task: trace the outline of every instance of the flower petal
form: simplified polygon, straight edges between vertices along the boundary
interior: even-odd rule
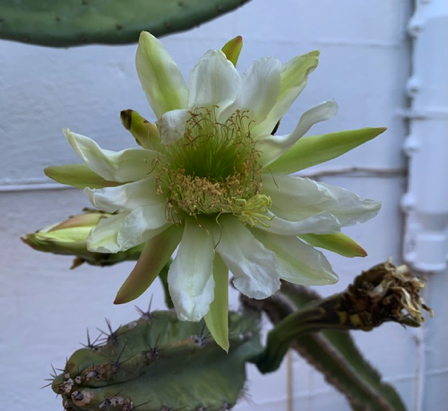
[[[374,217],[378,212],[382,204],[371,200],[362,198],[356,194],[340,187],[325,183],[317,182],[307,178],[302,178],[294,176],[274,175],[272,179],[266,177],[263,181],[263,193],[271,197],[272,201],[271,211],[275,214],[283,218],[290,220],[300,220],[313,214],[325,211],[335,217],[341,226],[348,226],[353,225],[358,222],[364,222]],[[314,231],[315,234],[325,234],[325,232],[320,232]]]
[[[319,122],[328,120],[336,115],[338,110],[337,102],[332,101],[326,101],[306,111],[301,117],[298,124],[295,129],[291,134],[284,136],[265,135],[264,137],[259,138],[259,144],[256,148],[262,152],[260,163],[265,167],[270,164],[278,158],[297,142],[313,125]]]
[[[162,43],[148,32],[142,32],[139,39],[139,44],[136,56],[136,66],[139,78],[149,103],[158,119],[159,117],[167,111],[178,109],[186,108],[188,95],[188,91],[180,69],[174,61]]]
[[[194,219],[188,218],[185,221],[185,227],[181,242],[176,256],[170,267],[168,274],[168,280],[170,293],[178,318],[184,321],[199,321],[207,314],[210,305],[214,299],[214,289],[215,283],[213,277],[213,265],[214,253],[212,237],[204,228],[200,227]]]
[[[94,206],[104,211],[113,212],[120,210],[132,210],[137,207],[165,203],[164,199],[156,193],[156,181],[152,176],[135,182],[121,185],[117,187],[107,187],[99,189],[84,188],[84,192]]]
[[[328,209],[326,207],[334,201],[334,199],[325,187],[313,180],[296,176],[274,175],[265,174],[263,181],[263,193],[269,196],[272,200],[272,205],[269,209],[277,216],[290,220],[301,220]]]
[[[252,233],[266,247],[274,252],[277,258],[280,276],[283,279],[292,283],[304,285],[325,285],[337,283],[338,278],[333,271],[330,264],[323,253],[306,244],[294,236],[286,236],[270,234],[257,229],[251,229]]]
[[[166,203],[160,203],[149,206],[143,206],[135,209],[127,216],[118,230],[117,241],[121,251],[127,250],[137,245],[144,243],[166,229],[171,223],[168,222],[165,217],[166,213]]]
[[[310,234],[300,235],[299,237],[306,242],[314,247],[319,247],[336,253],[349,258],[356,257],[363,257],[367,256],[366,251],[356,242],[348,236],[342,233],[337,233],[333,234],[319,235],[314,234]]]
[[[179,243],[182,233],[182,229],[177,226],[173,225],[148,241],[142,253],[133,270],[120,289],[117,294],[114,304],[119,304],[126,303],[135,299],[141,295],[152,283],[157,276],[168,261]]]
[[[168,112],[161,116],[161,117],[156,123],[158,127],[160,134],[161,141],[163,145],[168,145],[173,143],[184,136],[186,124],[191,115],[190,111],[185,109],[181,109]]]
[[[117,152],[101,149],[94,141],[87,137],[79,134],[73,133],[65,128],[63,131],[68,141],[76,153],[92,171],[109,181],[126,182],[139,180],[143,178],[147,175],[152,163],[156,157],[156,153],[152,151],[143,149],[128,149]]]
[[[191,109],[202,107],[219,106],[217,114],[236,100],[240,79],[239,75],[232,63],[227,58],[223,52],[219,50],[211,50],[203,55],[191,73],[189,83],[189,92],[188,107]]]
[[[265,248],[251,233],[245,226],[232,216],[222,216],[220,219],[220,231],[217,236],[220,239],[216,249],[227,266],[235,277],[234,284],[236,288],[244,294],[251,298],[261,299],[266,298],[274,294],[279,289],[280,284],[275,254],[271,251]]]
[[[95,173],[85,164],[68,164],[70,165],[51,166],[44,169],[44,173],[50,178],[59,183],[73,186],[78,188],[82,188],[88,187],[93,188],[110,187],[119,185],[120,183],[106,180],[99,175]]]
[[[357,223],[362,223],[376,216],[381,208],[381,202],[362,198],[355,193],[340,187],[326,183],[321,182],[317,184],[325,187],[334,199],[334,202],[326,208],[338,219],[342,226],[351,226]]]
[[[217,344],[227,352],[229,348],[228,308],[228,291],[229,287],[228,278],[228,270],[218,253],[217,255],[216,253],[213,264],[213,276],[215,283],[215,297],[210,306],[209,312],[204,317],[207,327],[212,335]]]
[[[254,135],[259,134],[270,134],[279,120],[282,118],[307,84],[308,75],[312,73],[317,66],[319,61],[319,51],[313,51],[311,52],[294,58],[281,67],[281,87],[275,104],[272,108],[267,117],[263,122],[255,126],[253,130]]]
[[[121,250],[117,240],[118,230],[123,223],[125,218],[129,215],[129,212],[124,212],[119,214],[100,220],[98,224],[90,233],[87,239],[87,247],[89,251],[105,253],[116,253]]]
[[[220,120],[225,121],[231,114],[237,110],[245,111],[248,110],[247,114],[250,119],[258,123],[264,120],[276,102],[280,89],[280,71],[281,65],[280,61],[272,57],[264,57],[252,63],[245,71],[241,77],[240,87],[236,101],[220,114]]]
[[[275,161],[269,165],[269,170],[273,173],[290,174],[330,160],[339,156],[374,138],[385,131],[385,128],[366,128],[362,129],[343,131],[321,135],[305,137],[300,139],[285,153]]]
[[[341,227],[337,218],[328,212],[323,211],[298,221],[285,220],[271,213],[267,215],[273,217],[268,226],[259,226],[260,229],[271,233],[289,236],[294,235],[313,233],[318,234],[327,234],[339,232]]]

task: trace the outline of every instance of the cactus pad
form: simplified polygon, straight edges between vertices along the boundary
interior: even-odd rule
[[[178,410],[193,411],[205,410],[214,411],[231,409],[238,399],[245,382],[245,363],[255,357],[261,350],[259,339],[259,316],[254,312],[245,310],[244,314],[229,313],[230,349],[228,354],[217,345],[209,334],[203,322],[195,323],[179,321],[174,312],[168,311],[143,312],[139,319],[113,331],[108,322],[109,332],[104,332],[99,342],[89,342],[85,347],[76,351],[68,360],[62,373],[54,378],[51,386],[55,392],[62,395],[64,408],[68,411],[92,410],[125,411],[174,411]]]
[[[96,43],[103,44],[124,44],[137,42],[140,32],[144,30],[149,31],[156,36],[160,36],[175,32],[186,30],[235,9],[249,0],[128,0],[124,1],[96,0],[2,0],[0,7],[0,38],[41,45],[57,47],[64,47]]]

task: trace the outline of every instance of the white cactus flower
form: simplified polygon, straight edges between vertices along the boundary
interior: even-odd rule
[[[380,207],[378,202],[364,199],[345,189],[288,174],[335,157],[381,133],[385,129],[365,129],[300,139],[315,123],[329,119],[337,113],[335,101],[324,102],[306,111],[290,135],[272,136],[273,129],[306,85],[308,76],[318,64],[318,51],[294,58],[283,66],[276,58],[266,57],[253,62],[241,76],[235,66],[242,43],[240,38],[233,39],[222,50],[211,50],[203,55],[192,71],[187,86],[178,67],[161,42],[148,33],[142,32],[136,58],[138,75],[157,120],[155,125],[143,121],[136,129],[131,123],[127,124],[142,147],[115,152],[102,149],[90,138],[64,130],[68,141],[85,165],[72,165],[47,168],[47,175],[60,182],[82,187],[94,206],[107,212],[120,211],[117,215],[104,219],[90,232],[88,248],[96,252],[115,253],[147,242],[135,268],[118,293],[116,303],[127,302],[143,294],[178,246],[178,251],[168,273],[169,289],[179,320],[198,321],[204,317],[213,336],[224,349],[228,349],[227,330],[228,270],[234,275],[234,286],[245,295],[258,299],[268,298],[280,288],[280,278],[293,283],[308,285],[333,284],[337,278],[325,256],[312,245],[323,247],[348,256],[363,255],[364,250],[352,240],[339,233],[342,227],[365,221],[376,215]]]

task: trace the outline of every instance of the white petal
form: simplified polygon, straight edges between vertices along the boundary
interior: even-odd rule
[[[275,104],[265,120],[261,124],[257,124],[252,131],[254,135],[270,134],[279,120],[283,117],[305,87],[307,83],[308,75],[317,67],[319,59],[319,51],[313,51],[304,55],[298,56],[289,61],[281,67],[281,84],[280,91]]]
[[[99,189],[95,189],[85,188],[84,191],[94,206],[104,211],[113,212],[120,210],[132,210],[137,207],[161,203],[165,203],[164,198],[156,193],[156,180],[152,177],[115,187],[107,187]]]
[[[210,50],[202,57],[192,71],[190,76],[189,85],[189,91],[188,108],[193,109],[200,107],[207,107],[215,105],[219,106],[218,112],[223,110],[236,100],[240,78],[238,73],[232,63],[228,60],[223,52],[219,50]]]
[[[299,220],[324,211],[334,216],[337,220],[340,226],[347,226],[355,224],[357,222],[363,222],[375,216],[379,211],[381,204],[372,200],[364,199],[352,192],[343,188],[324,183],[317,182],[307,178],[302,178],[294,176],[274,175],[270,178],[266,173],[266,177],[263,181],[263,193],[271,197],[272,201],[271,211],[278,216],[290,220]]]
[[[149,103],[158,119],[164,113],[171,110],[186,108],[188,92],[181,71],[164,46],[157,38],[146,32],[142,32],[140,36],[136,57],[136,66],[139,78]]]
[[[161,140],[164,145],[168,145],[176,141],[184,136],[186,124],[191,115],[190,111],[184,109],[182,110],[175,110],[167,112],[156,122],[159,130]]]
[[[240,87],[236,101],[220,114],[220,120],[224,121],[234,112],[238,109],[242,111],[248,110],[247,114],[250,119],[258,123],[264,120],[276,102],[280,89],[280,73],[281,65],[280,61],[272,57],[264,57],[252,63],[245,71],[241,77]]]
[[[304,285],[324,285],[336,283],[338,278],[332,269],[328,261],[322,252],[316,250],[294,236],[284,236],[267,233],[257,229],[251,230],[257,239],[276,254],[280,275],[281,278],[292,283]]]
[[[125,182],[140,180],[146,176],[152,164],[156,157],[156,153],[152,151],[144,149],[129,149],[117,152],[102,149],[91,139],[85,136],[71,132],[65,128],[63,131],[68,141],[76,153],[89,167],[93,171],[105,179],[110,181]]]
[[[285,220],[269,212],[268,215],[274,217],[269,223],[268,227],[260,226],[259,228],[271,233],[290,236],[292,235],[307,234],[313,233],[314,234],[330,234],[339,232],[341,227],[337,218],[328,212],[322,211],[304,219],[297,221]]]
[[[222,216],[219,221],[220,225],[219,243],[217,245],[216,249],[227,266],[235,277],[234,284],[236,288],[244,294],[251,298],[261,299],[266,298],[274,294],[280,287],[279,275],[277,271],[277,264],[275,254],[271,251],[265,248],[251,233],[248,229],[233,216]]]
[[[300,220],[308,217],[325,210],[327,205],[335,200],[324,187],[315,181],[308,178],[303,178],[295,176],[289,176],[276,174],[272,175],[265,173],[263,180],[263,194],[271,197],[272,203],[270,210],[279,217],[291,220]]]
[[[336,115],[338,110],[337,102],[332,101],[326,101],[306,111],[301,117],[298,124],[295,129],[291,134],[284,136],[265,135],[260,137],[257,147],[262,153],[260,161],[263,166],[267,166],[278,158],[297,142],[313,125],[319,122],[328,120]]]
[[[327,208],[339,221],[342,226],[350,226],[359,222],[362,223],[376,216],[381,208],[381,202],[374,201],[369,199],[365,199],[359,196],[355,193],[343,188],[326,183],[319,182],[318,184],[328,190],[334,199],[334,202],[327,206]]]
[[[143,243],[149,240],[163,231],[171,224],[165,219],[166,211],[166,203],[160,203],[153,205],[140,207],[132,211],[124,220],[118,231],[117,240],[118,245],[122,251],[126,250]]]
[[[87,239],[87,247],[89,251],[105,253],[116,253],[121,250],[117,240],[118,231],[124,220],[128,216],[129,212],[124,212],[107,218],[105,218],[100,220],[97,226],[91,231],[89,236]]]
[[[187,218],[185,221],[185,227],[181,242],[176,256],[170,267],[168,275],[169,290],[178,318],[185,321],[199,321],[209,311],[209,307],[214,298],[213,260],[214,254],[212,237],[205,229],[200,227],[194,219]]]

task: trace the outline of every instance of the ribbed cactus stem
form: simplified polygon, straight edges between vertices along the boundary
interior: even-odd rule
[[[89,337],[86,346],[73,354],[67,361],[63,373],[55,377],[52,383],[53,390],[62,396],[65,409],[74,411],[83,410],[137,411],[188,410],[218,410],[231,409],[237,401],[245,382],[245,363],[258,355],[261,350],[258,327],[259,317],[255,312],[247,311],[243,314],[229,313],[230,349],[228,355],[214,341],[203,322],[198,323],[180,322],[173,311],[142,312],[142,316],[138,320],[120,327],[113,332],[108,322],[109,331],[103,333],[98,341],[92,342]]]

